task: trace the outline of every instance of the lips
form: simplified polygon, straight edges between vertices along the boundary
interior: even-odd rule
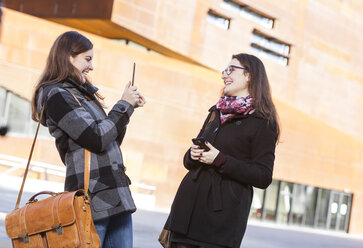
[[[89,71],[87,70],[83,70],[85,71],[82,71],[83,76],[86,77],[87,76]]]
[[[232,81],[226,81],[224,82],[227,87],[229,85],[232,84]]]

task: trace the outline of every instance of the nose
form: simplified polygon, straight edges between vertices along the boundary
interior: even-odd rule
[[[89,66],[88,69],[92,71],[94,68],[92,63],[91,61]]]
[[[222,79],[224,80],[227,76],[226,72],[224,71],[226,70],[223,70],[221,76]]]

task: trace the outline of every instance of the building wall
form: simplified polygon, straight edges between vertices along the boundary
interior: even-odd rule
[[[261,0],[257,1],[245,0],[239,1],[277,18],[274,28],[269,29],[262,26],[220,6],[222,0],[205,0],[163,1],[157,0],[141,1],[115,0],[112,15],[112,21],[180,53],[214,69],[220,71],[233,53],[248,52],[250,45],[253,28],[292,44],[291,59],[288,67],[283,67],[264,59],[275,97],[284,102],[314,117],[363,141],[363,73],[360,69],[363,62],[362,33],[357,31],[363,29],[363,2],[359,1],[318,0],[311,1],[303,0],[283,0],[277,1]],[[229,30],[224,30],[206,21],[208,9],[213,9],[226,16],[232,18]]]
[[[204,67],[133,48],[99,36],[82,32],[94,42],[95,50],[94,66],[96,70],[90,74],[94,82],[106,98],[106,104],[110,109],[115,101],[119,99],[126,83],[131,77],[133,61],[137,64],[135,80],[137,85],[148,101],[144,108],[137,109],[131,119],[126,137],[121,147],[124,154],[128,173],[133,181],[155,186],[156,206],[161,207],[169,207],[182,177],[187,173],[182,164],[182,157],[190,145],[191,138],[196,136],[207,114],[208,108],[217,101],[222,85],[219,72]],[[274,178],[294,182],[308,184],[329,189],[344,190],[354,194],[354,200],[349,231],[356,233],[363,233],[363,189],[361,179],[363,175],[363,146],[360,139],[347,135],[346,129],[340,129],[328,124],[325,118],[318,118],[313,114],[307,114],[297,108],[293,102],[288,104],[281,98],[275,84],[273,93],[280,116],[282,127],[281,143],[277,146]],[[57,36],[71,28],[10,10],[4,8],[3,32],[0,47],[0,85],[30,100],[33,87],[42,70],[51,45]],[[0,142],[0,152],[26,158],[31,141],[29,137],[10,136]],[[62,165],[51,141],[43,140],[38,143],[35,159],[42,161]],[[272,83],[277,79],[286,84],[293,81],[284,82],[289,78],[284,78],[284,71],[291,71],[290,67],[282,67],[265,60]],[[315,93],[315,85],[307,91],[296,86],[294,95]],[[221,60],[221,70],[229,61],[229,55]],[[281,76],[276,76],[276,67],[281,71]]]

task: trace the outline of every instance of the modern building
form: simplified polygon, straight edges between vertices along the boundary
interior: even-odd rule
[[[177,188],[186,171],[182,164],[183,155],[200,129],[210,106],[216,103],[223,85],[219,74],[230,61],[232,54],[243,52],[256,54],[265,64],[281,121],[282,131],[281,141],[277,148],[273,184],[266,190],[255,189],[250,217],[265,221],[354,233],[363,234],[363,70],[363,46],[363,1],[315,0],[281,0],[277,1],[227,0],[75,0],[71,1],[41,0],[24,1],[14,0],[3,0],[3,19],[0,46],[0,125],[8,125],[10,129],[8,136],[0,138],[0,172],[21,177],[23,168],[19,164],[27,158],[35,125],[30,119],[30,99],[33,87],[43,68],[51,45],[58,35],[71,29],[78,30],[91,39],[95,46],[94,70],[91,77],[104,96],[106,105],[110,106],[119,99],[125,84],[132,77],[132,64],[136,62],[135,81],[149,102],[143,109],[138,109],[133,115],[122,147],[128,172],[133,182],[132,189],[135,194],[144,194],[154,207],[165,208],[170,206]],[[33,178],[63,181],[64,169],[52,139],[43,128],[34,155]]]

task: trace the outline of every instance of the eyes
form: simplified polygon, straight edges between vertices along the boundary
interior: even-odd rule
[[[223,75],[223,72],[227,74],[228,75],[230,75],[234,70],[235,69],[231,66],[229,66],[224,70],[222,72]]]
[[[222,70],[222,75],[224,71],[227,75],[229,75],[236,69],[241,69],[246,71],[248,70],[247,67],[243,67],[234,65],[229,65],[223,72]]]
[[[230,66],[228,67],[227,67],[226,71],[228,76],[229,75],[234,71],[234,68]]]
[[[92,57],[88,56],[84,59],[88,62],[90,62],[92,59]]]

